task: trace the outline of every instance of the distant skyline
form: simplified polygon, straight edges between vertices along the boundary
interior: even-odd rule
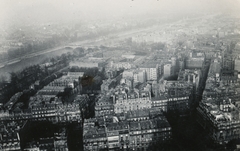
[[[229,12],[233,11],[240,10],[240,0],[0,0],[0,27],[6,28],[6,26],[19,25],[25,25],[34,23],[39,24],[49,22],[53,22],[64,23],[70,21],[83,21],[90,20],[103,19],[121,18],[149,13],[160,13],[158,14],[169,12],[179,12],[188,13],[216,11],[217,12]]]

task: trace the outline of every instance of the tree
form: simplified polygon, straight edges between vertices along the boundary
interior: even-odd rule
[[[132,46],[132,38],[127,38],[126,40],[126,44],[130,46]]]
[[[7,80],[6,76],[2,75],[0,77],[0,83],[5,83]]]
[[[102,49],[106,49],[107,47],[103,45],[99,45],[101,46],[98,48]]]
[[[14,72],[10,72],[10,76],[11,82],[13,85],[17,84],[19,79],[18,78],[17,74]]]
[[[51,63],[54,64],[55,64],[56,60],[53,56],[50,60]]]
[[[26,48],[27,52],[32,52],[33,50],[33,48],[31,44],[28,44],[27,46],[27,50]]]

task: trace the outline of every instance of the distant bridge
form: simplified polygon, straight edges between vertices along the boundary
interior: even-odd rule
[[[94,48],[94,46],[88,45],[89,46],[84,45],[86,46],[80,45],[67,45],[65,46],[66,50],[68,48],[76,49],[74,48],[83,47]]]
[[[69,45],[65,46],[66,50],[68,48],[76,49],[74,48],[82,47],[82,45]]]

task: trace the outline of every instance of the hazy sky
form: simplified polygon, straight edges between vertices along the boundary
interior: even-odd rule
[[[36,23],[42,23],[52,21],[64,21],[75,20],[98,19],[114,17],[125,17],[129,15],[156,12],[169,12],[173,11],[186,12],[192,13],[196,11],[222,11],[226,12],[234,10],[240,10],[240,0],[0,0],[0,24],[6,26],[19,23],[23,24]]]

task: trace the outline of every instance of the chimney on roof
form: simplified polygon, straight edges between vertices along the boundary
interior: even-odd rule
[[[113,104],[117,103],[116,102],[115,97],[117,96],[113,95],[112,100],[113,98]]]
[[[197,75],[193,74],[193,83],[197,82],[196,81],[196,76]]]
[[[134,88],[133,89],[134,78],[132,77],[130,78],[131,84],[131,88],[130,88],[133,92]]]
[[[184,75],[184,81],[187,81],[188,78],[186,73],[185,71],[183,77]]]

